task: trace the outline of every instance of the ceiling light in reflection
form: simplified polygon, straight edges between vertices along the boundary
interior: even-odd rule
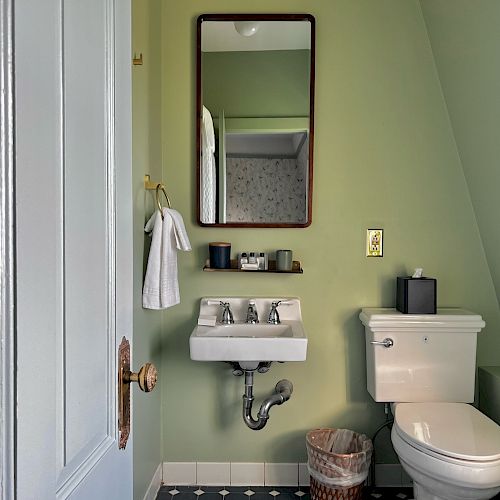
[[[258,21],[235,21],[234,26],[237,32],[242,36],[249,37],[255,35],[259,29],[260,25]]]

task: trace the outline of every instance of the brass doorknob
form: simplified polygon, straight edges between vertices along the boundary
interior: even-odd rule
[[[118,420],[119,436],[119,441],[118,445],[119,449],[125,449],[128,438],[130,434],[130,382],[137,382],[140,389],[145,392],[151,392],[155,387],[157,380],[157,368],[151,363],[147,363],[141,367],[138,373],[135,373],[130,370],[130,345],[127,339],[123,337],[118,350],[118,390],[119,412]]]
[[[144,392],[151,392],[154,388],[156,384],[157,380],[157,370],[155,366],[151,363],[145,363],[140,369],[138,373],[135,373],[131,371],[126,371],[123,375],[123,379],[124,383],[137,382],[140,389]]]

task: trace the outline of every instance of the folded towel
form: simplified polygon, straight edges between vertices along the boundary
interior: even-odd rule
[[[143,307],[150,309],[165,309],[179,303],[180,299],[178,280],[177,257],[177,250],[190,251],[191,247],[181,215],[176,210],[163,208],[163,221],[159,211],[155,211],[145,226],[145,231],[152,234],[152,240],[147,267],[143,290]]]
[[[212,116],[207,108],[204,105],[202,109],[201,132],[200,186],[200,197],[201,211],[200,215],[202,223],[216,223],[216,184],[217,180],[216,163],[214,155],[215,149],[215,136]]]
[[[145,230],[148,234],[152,232],[152,236],[145,279],[143,289],[143,307],[151,309],[161,309],[160,300],[160,279],[162,236],[162,220],[159,211],[155,211],[145,226]]]
[[[215,152],[215,147],[216,143],[213,123],[213,119],[209,110],[204,106],[202,108],[202,138],[203,144],[206,149],[211,152]]]

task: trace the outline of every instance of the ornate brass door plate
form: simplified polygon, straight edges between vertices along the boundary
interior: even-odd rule
[[[119,349],[118,383],[119,415],[118,426],[119,424],[119,449],[125,449],[130,432],[130,384],[124,382],[124,373],[130,372],[130,345],[127,339],[123,336]]]
[[[118,350],[118,390],[119,412],[118,424],[119,428],[119,449],[125,449],[130,433],[130,382],[138,382],[139,388],[144,392],[151,392],[155,387],[157,380],[157,369],[153,364],[147,363],[141,367],[138,373],[135,373],[130,370],[130,345],[127,339],[123,337]]]

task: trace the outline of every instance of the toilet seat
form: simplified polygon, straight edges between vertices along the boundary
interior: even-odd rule
[[[500,426],[491,420],[472,406],[464,403],[401,403],[394,405],[394,425],[399,436],[411,446],[426,454],[454,462],[500,462]]]
[[[473,489],[483,492],[478,496],[470,496],[466,498],[491,498],[500,490],[500,460],[486,462],[462,460],[445,456],[424,448],[415,446],[403,438],[396,425],[394,425],[391,434],[391,441],[402,465],[415,483],[435,486],[433,490],[439,489],[445,484],[445,490],[449,492],[454,491],[450,498],[462,498],[461,494],[465,491],[469,492]],[[492,490],[490,496],[482,496],[488,488]]]

